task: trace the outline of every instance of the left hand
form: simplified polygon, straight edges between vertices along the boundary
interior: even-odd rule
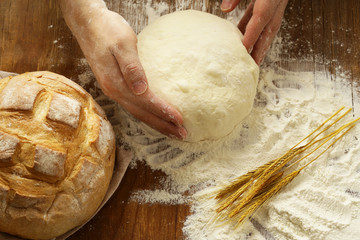
[[[74,1],[64,0],[60,0],[60,5],[67,24],[76,38],[103,92],[109,97],[116,101],[131,114],[151,127],[168,136],[184,140],[187,134],[186,130],[183,126],[183,119],[178,110],[157,96],[149,89],[146,77],[137,54],[137,40],[136,35],[124,18],[117,13],[108,10],[105,4],[102,0],[78,0]]]
[[[243,16],[238,25],[240,31],[244,34],[243,43],[246,48],[258,65],[261,64],[272,42],[280,28],[285,9],[289,0],[252,0],[248,6]],[[229,12],[233,10],[241,0],[223,0],[221,6],[222,11]]]

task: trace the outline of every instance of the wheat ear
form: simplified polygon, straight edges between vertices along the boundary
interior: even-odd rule
[[[339,114],[344,108],[343,107],[325,121],[314,131],[309,134],[282,156],[265,164],[254,170],[240,177],[234,182],[219,192],[215,197],[220,200],[223,199],[223,203],[216,211],[221,212],[227,208],[230,208],[228,216],[231,218],[239,214],[238,225],[248,216],[252,214],[263,204],[290,182],[305,168],[317,159],[353,128],[360,118],[354,120],[348,123],[343,125],[330,133],[319,139],[316,138],[332,127],[351,111],[350,109],[340,116],[327,126],[325,126],[329,121]],[[297,164],[307,158],[330,141],[333,140],[324,150],[299,169],[294,171],[283,177],[284,173]],[[288,166],[285,165],[307,150],[311,151]],[[308,141],[304,146],[298,146],[307,139]],[[336,137],[339,133],[343,133],[340,136]],[[230,207],[233,204],[237,206]]]
[[[239,225],[247,216],[248,216],[252,214],[264,203],[269,199],[272,197],[288,184],[298,175],[300,171],[294,171],[294,172],[288,175],[282,179],[270,189],[270,190],[263,193],[256,199],[258,200],[253,201],[248,208],[244,211],[242,213],[239,219],[237,220]],[[229,213],[230,218],[238,214],[238,213],[242,211],[236,208]]]

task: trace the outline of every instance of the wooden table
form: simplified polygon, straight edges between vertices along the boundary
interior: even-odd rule
[[[0,0],[0,70],[20,73],[28,71],[48,70],[62,74],[76,81],[87,70],[82,61],[84,58],[78,45],[62,18],[61,13],[56,1]],[[285,23],[280,32],[284,40],[293,44],[287,44],[281,60],[277,64],[282,66],[296,65],[305,55],[310,61],[309,68],[315,70],[316,66],[325,65],[325,70],[335,74],[339,67],[349,72],[354,86],[360,78],[360,0],[290,0],[285,16]],[[140,204],[129,201],[129,197],[133,191],[150,187],[157,184],[163,173],[153,171],[141,163],[136,169],[128,169],[119,188],[107,204],[90,222],[69,239],[120,239],[124,240],[133,239],[159,240],[164,239],[183,239],[182,230],[183,223],[189,212],[189,206],[181,205]],[[107,1],[109,8],[122,14],[138,33],[146,24],[147,20],[145,10],[146,1],[124,0]],[[207,11],[221,15],[219,8],[220,1],[216,0],[183,1],[179,0],[164,0],[172,12],[180,2],[188,2],[189,7],[201,9],[204,3]],[[246,1],[242,1],[242,6],[246,6]],[[157,4],[159,0],[153,0]]]

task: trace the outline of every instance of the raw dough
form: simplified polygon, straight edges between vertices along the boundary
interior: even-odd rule
[[[138,37],[138,47],[139,55],[149,82],[150,89],[156,94],[178,109],[184,118],[184,125],[188,132],[186,141],[195,142],[205,140],[219,139],[229,134],[251,111],[258,81],[259,69],[257,65],[248,53],[241,41],[242,35],[236,26],[226,20],[211,14],[193,10],[187,10],[172,13],[161,17],[143,30]]]

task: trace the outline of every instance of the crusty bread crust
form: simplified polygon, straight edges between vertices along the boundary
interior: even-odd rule
[[[72,81],[60,75],[49,72],[31,72],[0,80],[0,231],[31,239],[49,239],[58,236],[83,223],[97,210],[105,195],[113,172],[115,153],[115,137],[112,127],[101,108],[86,91]]]

